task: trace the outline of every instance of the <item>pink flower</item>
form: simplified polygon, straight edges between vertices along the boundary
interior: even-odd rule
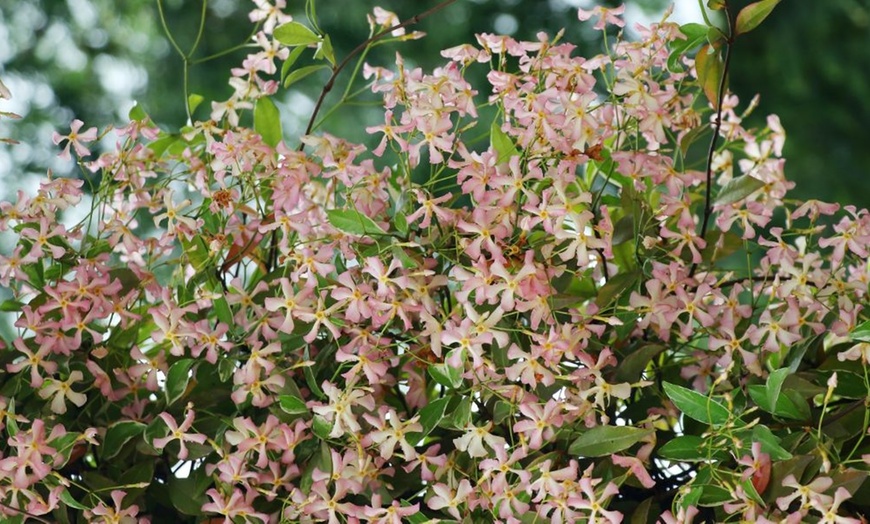
[[[611,24],[620,27],[624,27],[625,23],[620,17],[625,11],[625,4],[615,8],[608,8],[601,6],[596,6],[591,10],[587,11],[583,9],[578,9],[578,19],[585,22],[594,16],[600,17],[593,27],[597,30],[604,30],[607,24]]]
[[[199,444],[204,444],[207,439],[207,435],[196,433],[187,433],[193,423],[195,416],[192,404],[188,404],[184,421],[179,426],[175,420],[169,413],[163,412],[159,416],[166,424],[170,431],[169,435],[165,437],[154,439],[153,444],[156,449],[161,450],[171,441],[178,440],[180,444],[180,450],[177,457],[181,460],[187,459],[188,451],[185,442],[193,442]]]
[[[61,135],[56,132],[53,133],[52,138],[54,144],[58,145],[64,140],[68,140],[63,150],[58,156],[65,160],[71,159],[70,150],[71,145],[80,158],[90,155],[90,151],[81,142],[91,142],[97,139],[97,127],[92,127],[80,134],[79,131],[84,124],[81,120],[76,119],[71,122],[71,132],[67,135]]]

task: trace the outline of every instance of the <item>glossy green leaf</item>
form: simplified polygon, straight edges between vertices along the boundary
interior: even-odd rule
[[[519,152],[516,147],[513,141],[501,128],[497,120],[491,125],[491,145],[493,149],[497,154],[497,163],[503,163],[508,161],[514,156],[519,156]]]
[[[282,84],[290,72],[292,67],[296,62],[301,55],[305,51],[306,47],[295,47],[288,55],[287,59],[285,59],[282,66],[281,75]]]
[[[777,406],[778,401],[783,383],[790,373],[789,369],[783,368],[770,373],[767,380],[766,389],[767,400],[769,406]]]
[[[448,365],[445,362],[440,364],[432,364],[427,369],[430,376],[438,383],[446,387],[453,389],[458,389],[463,383],[461,370]]]
[[[467,397],[461,397],[456,407],[450,415],[450,421],[453,427],[459,429],[463,429],[467,427],[471,421],[471,414],[472,398],[465,396]]]
[[[316,59],[326,59],[333,67],[336,64],[333,47],[330,39],[328,35],[325,35],[317,51],[314,55]]]
[[[770,14],[775,7],[779,4],[781,0],[761,0],[748,5],[741,9],[736,18],[736,34],[744,34],[750,32],[763,22]]]
[[[589,457],[595,457],[606,456],[627,449],[647,436],[653,433],[653,429],[638,428],[629,426],[597,426],[585,432],[571,443],[568,450],[569,454],[576,456]]]
[[[398,211],[394,216],[393,222],[396,229],[401,235],[407,235],[409,230],[409,226],[405,214]]]
[[[0,311],[7,312],[16,312],[21,311],[21,309],[25,304],[21,302],[16,300],[8,299],[0,303]]]
[[[132,121],[141,122],[148,118],[147,114],[139,103],[137,101],[128,113],[128,118]]]
[[[715,453],[711,456],[709,452],[706,448],[706,441],[701,437],[694,435],[683,435],[674,438],[666,443],[657,451],[657,455],[662,458],[675,461],[688,462],[704,461],[721,457],[727,458],[727,454]]]
[[[757,425],[752,430],[752,434],[751,439],[747,439],[761,444],[762,452],[767,453],[775,461],[781,461],[791,459],[792,455],[780,445],[780,439],[774,435],[768,427],[763,425]]]
[[[188,515],[197,516],[202,515],[201,508],[207,501],[206,491],[212,482],[211,476],[205,474],[204,465],[192,471],[187,477],[170,476],[169,481],[169,490],[170,500],[173,506],[182,513]]]
[[[854,340],[865,342],[870,342],[870,320],[868,320],[859,325],[851,332],[850,337]]]
[[[93,509],[89,506],[84,505],[79,502],[71,495],[67,489],[63,489],[60,493],[59,498],[63,503],[69,507],[80,510],[88,510]]]
[[[298,22],[290,22],[276,27],[273,32],[274,38],[279,42],[288,46],[304,46],[319,43],[321,39],[317,34],[307,27]]]
[[[733,500],[734,498],[731,491],[720,486],[712,484],[698,486],[702,488],[702,492],[697,504],[701,506],[712,507],[720,506]]]
[[[445,411],[452,397],[444,397],[433,401],[420,410],[420,423],[423,429],[420,435],[421,439],[428,435],[444,418]]]
[[[330,224],[337,229],[349,234],[358,236],[377,235],[386,235],[385,231],[369,217],[358,211],[350,209],[334,209],[326,211],[327,217]]]
[[[329,69],[329,66],[324,64],[318,64],[316,65],[312,65],[299,68],[289,73],[284,80],[283,85],[285,89],[302,79],[318,71],[325,69]]]
[[[315,435],[322,440],[327,440],[329,437],[329,435],[332,431],[334,424],[321,416],[315,415],[313,419],[312,426],[312,430]]]
[[[257,100],[254,111],[254,128],[256,132],[260,134],[264,142],[272,147],[276,147],[281,140],[283,135],[279,109],[269,97],[262,97]]]
[[[301,399],[292,395],[279,395],[279,405],[282,410],[287,413],[293,415],[305,414],[309,413],[306,403]]]
[[[619,365],[616,370],[616,381],[633,383],[638,381],[653,358],[654,358],[666,349],[666,346],[659,344],[646,344],[620,360]]]
[[[188,97],[188,105],[190,113],[193,114],[199,106],[204,100],[203,96],[195,93],[191,93]]]
[[[695,61],[695,65],[700,85],[711,106],[715,109],[718,103],[719,88],[724,68],[724,64],[720,53],[708,44],[701,47],[696,56]]]
[[[729,419],[730,413],[727,407],[717,400],[708,397],[690,389],[671,383],[665,382],[663,386],[666,394],[675,405],[681,411],[687,416],[700,422],[712,425],[722,425]]]
[[[135,421],[128,420],[115,423],[108,427],[103,443],[99,448],[102,460],[110,459],[118,454],[126,443],[142,434],[147,426],[143,423]]]
[[[191,369],[195,362],[195,359],[186,358],[175,362],[169,369],[166,380],[166,391],[167,405],[171,405],[182,397],[185,393],[191,377]]]
[[[763,181],[748,175],[743,175],[733,179],[723,186],[713,203],[718,206],[723,206],[738,202],[744,199],[765,186]]]

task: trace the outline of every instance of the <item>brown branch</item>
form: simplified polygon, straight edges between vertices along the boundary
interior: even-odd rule
[[[719,138],[721,126],[722,112],[722,107],[726,90],[726,82],[730,66],[731,52],[733,42],[733,38],[729,36],[725,44],[725,55],[723,63],[723,69],[718,88],[716,110],[716,118],[713,124],[714,131],[709,145],[706,164],[706,181],[705,194],[704,215],[700,232],[700,238],[706,241],[706,236],[710,217],[712,213],[712,164]],[[693,263],[689,272],[689,276],[693,276],[697,268],[697,263]]]

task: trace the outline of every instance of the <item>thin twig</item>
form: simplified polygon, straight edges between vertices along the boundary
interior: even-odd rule
[[[426,11],[405,20],[394,26],[387,28],[364,41],[355,48],[337,65],[332,68],[332,73],[329,79],[325,84],[317,100],[304,134],[307,135],[311,133],[317,116],[323,104],[328,93],[331,92],[337,77],[341,72],[350,62],[355,57],[375,42],[390,34],[394,31],[400,29],[413,25],[445,8],[457,0],[445,0]],[[300,152],[304,150],[305,144],[301,143],[298,149]]]
[[[733,43],[732,37],[729,36],[725,45],[725,55],[723,65],[723,69],[718,88],[715,120],[712,124],[713,129],[713,133],[708,150],[706,165],[706,179],[704,213],[700,234],[700,238],[706,241],[706,236],[710,217],[712,213],[712,185],[713,159],[718,143],[721,127],[722,111],[722,107],[726,90],[726,82],[730,65],[731,51]],[[693,263],[689,272],[689,276],[693,276],[697,268],[698,263]]]

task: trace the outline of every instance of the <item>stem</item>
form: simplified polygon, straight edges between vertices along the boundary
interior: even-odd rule
[[[722,106],[726,89],[726,82],[729,70],[733,40],[730,36],[726,41],[722,75],[719,83],[717,95],[716,114],[715,120],[712,124],[713,134],[709,145],[706,162],[706,183],[705,192],[704,215],[700,232],[700,238],[706,241],[706,235],[712,210],[712,163],[719,139],[722,115]],[[693,276],[697,268],[697,263],[693,263],[689,272],[689,277]],[[730,18],[729,23],[730,29]]]
[[[310,134],[314,126],[315,121],[327,95],[332,89],[337,77],[353,58],[366,49],[373,43],[392,33],[393,31],[413,25],[445,8],[457,0],[444,0],[430,9],[407,19],[396,25],[385,29],[362,42],[355,48],[337,65],[332,68],[332,74],[324,86],[318,98],[304,133],[306,135]],[[305,144],[301,143],[298,149],[300,152],[304,150]]]

